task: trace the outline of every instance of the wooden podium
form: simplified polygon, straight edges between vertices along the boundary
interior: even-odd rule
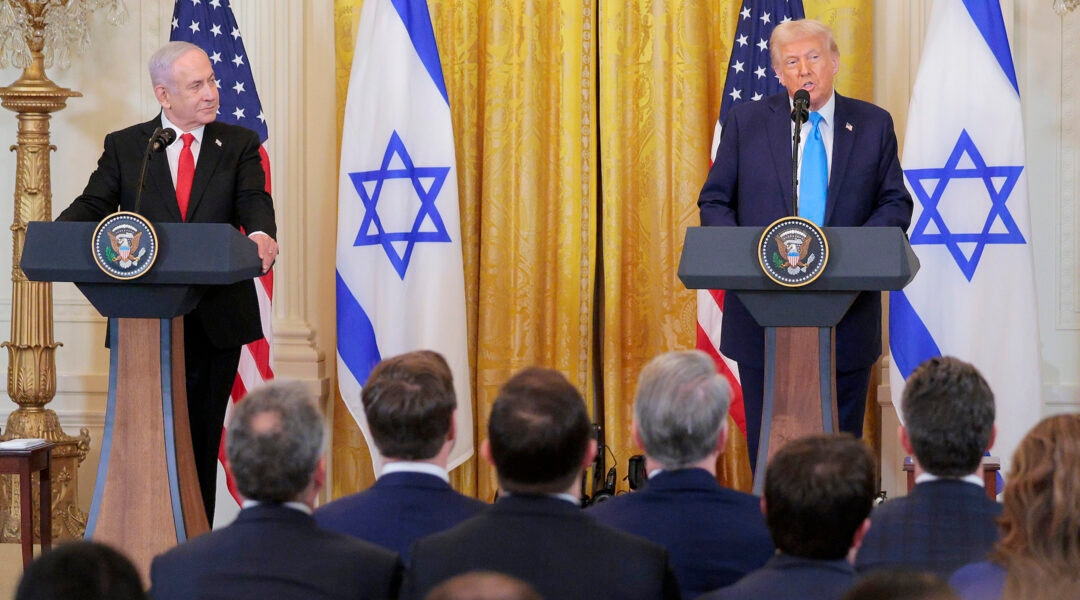
[[[194,309],[207,286],[228,284],[260,276],[262,267],[255,244],[229,224],[156,223],[159,253],[153,267],[140,278],[123,282],[108,276],[95,263],[90,249],[96,222],[30,222],[20,266],[31,281],[72,281],[109,323],[110,370],[108,404],[98,472],[85,538],[109,543],[126,552],[146,578],[152,558],[175,545],[209,530],[195,469],[188,420],[184,364],[183,315]]]
[[[920,264],[900,227],[853,227],[823,228],[831,252],[826,268],[816,280],[802,287],[790,288],[771,281],[763,272],[758,259],[758,243],[766,227],[692,227],[687,230],[678,276],[688,289],[723,289],[736,294],[765,332],[765,374],[762,423],[753,493],[763,493],[765,468],[770,457],[787,441],[813,433],[837,431],[835,372],[835,328],[861,291],[900,290],[914,278]]]

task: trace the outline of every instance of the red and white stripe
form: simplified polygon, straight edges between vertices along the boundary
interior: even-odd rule
[[[230,403],[225,415],[221,442],[219,448],[219,483],[224,476],[226,485],[218,487],[214,525],[219,526],[232,521],[238,511],[242,501],[232,477],[224,468],[225,456],[225,432],[231,417],[232,405],[241,400],[249,391],[274,378],[272,347],[272,304],[274,281],[274,272],[272,268],[264,275],[254,280],[259,307],[261,324],[264,337],[248,344],[242,348],[237,372],[230,395]],[[267,193],[271,193],[271,174],[269,158],[264,145],[259,149],[266,181],[265,186]]]

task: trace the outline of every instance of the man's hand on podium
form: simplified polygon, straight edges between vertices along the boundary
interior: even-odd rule
[[[265,275],[275,262],[279,252],[278,242],[263,232],[254,232],[248,236],[257,244],[259,257],[262,261],[262,271]]]

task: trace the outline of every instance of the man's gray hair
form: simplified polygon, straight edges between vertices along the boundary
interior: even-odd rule
[[[253,391],[235,406],[227,431],[226,452],[238,490],[245,498],[262,502],[279,503],[296,500],[308,486],[324,449],[324,423],[314,397],[301,382],[275,380]]]
[[[726,380],[718,374],[713,359],[700,350],[670,352],[657,356],[645,366],[639,377],[634,412],[640,437],[647,455],[666,469],[686,468],[702,460],[715,450],[722,430],[726,423],[730,397],[730,388]]]
[[[185,54],[193,50],[199,51],[205,55],[204,51],[198,46],[189,42],[181,41],[172,41],[159,48],[151,57],[148,64],[149,73],[153,88],[162,85],[173,90],[174,83],[172,73],[172,67],[176,60]]]

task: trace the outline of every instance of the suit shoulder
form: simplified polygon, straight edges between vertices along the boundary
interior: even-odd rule
[[[870,102],[853,98],[838,95],[837,100],[838,104],[837,109],[842,110],[846,118],[871,119],[892,122],[891,114],[883,108]]]
[[[230,137],[238,139],[244,139],[247,141],[253,141],[258,144],[260,141],[258,135],[255,131],[245,127],[237,125],[215,121],[206,125],[206,135],[216,135],[224,137]]]

